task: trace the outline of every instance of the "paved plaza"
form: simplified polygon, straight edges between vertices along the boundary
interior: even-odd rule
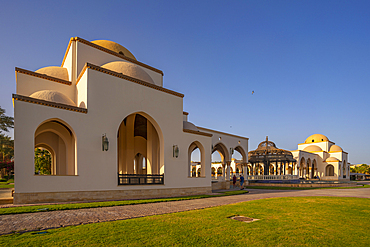
[[[215,197],[191,200],[166,202],[145,204],[120,206],[72,210],[56,211],[32,213],[9,215],[4,215],[0,216],[0,234],[6,234],[15,231],[29,231],[56,228],[74,225],[120,220],[156,215],[186,211],[206,208],[231,204],[248,201],[268,198],[287,197],[324,196],[349,197],[370,198],[370,188],[360,188],[358,189],[330,189],[308,190],[273,190],[247,189],[251,192],[247,194],[221,197]]]

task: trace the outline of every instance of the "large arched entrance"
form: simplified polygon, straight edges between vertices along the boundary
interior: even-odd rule
[[[40,125],[35,132],[34,144],[35,158],[35,175],[77,175],[77,169],[75,159],[75,138],[71,128],[65,123],[58,119],[53,120],[49,120]]]
[[[117,144],[119,185],[130,184],[164,184],[163,169],[160,164],[160,139],[157,131],[152,122],[142,114],[135,113],[128,116],[124,119],[119,127],[117,135]]]

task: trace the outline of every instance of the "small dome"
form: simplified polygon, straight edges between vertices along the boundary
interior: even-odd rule
[[[330,148],[329,152],[342,152],[343,151],[342,148],[337,145],[332,145]]]
[[[192,123],[187,121],[183,121],[183,129],[191,130],[195,131],[199,131],[199,129]]]
[[[60,79],[67,81],[69,81],[69,78],[68,71],[66,68],[55,66],[51,66],[47,67],[41,68],[35,71],[35,72]]]
[[[136,60],[136,59],[132,53],[124,47],[121,45],[115,42],[107,40],[96,40],[90,42],[100,46],[112,51],[123,55],[132,59]]]
[[[329,139],[325,136],[321,134],[316,134],[309,136],[305,141],[305,143],[311,143],[320,142],[329,141]]]
[[[29,96],[29,97],[42,100],[58,103],[65,104],[73,106],[76,106],[74,102],[68,97],[62,93],[59,92],[54,90],[43,90],[34,93]]]
[[[315,145],[309,145],[311,146],[307,146],[307,147],[303,149],[303,151],[312,152],[322,151],[323,150],[319,147]]]
[[[336,162],[340,160],[334,157],[330,157],[326,159],[325,162]]]
[[[110,62],[100,67],[117,72],[143,81],[154,84],[154,83],[151,77],[141,68],[138,65],[127,62],[121,61],[117,61],[113,62]]]

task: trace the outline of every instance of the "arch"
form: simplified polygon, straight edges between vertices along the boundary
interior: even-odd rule
[[[306,172],[305,177],[307,178],[311,178],[310,175],[310,168],[312,168],[311,165],[311,160],[309,157],[307,160],[307,165],[305,171]]]
[[[325,169],[326,173],[326,176],[334,176],[334,166],[329,164],[330,165],[327,165]]]
[[[313,159],[312,164],[312,169],[311,178],[313,178],[317,177],[317,164],[316,159]]]
[[[233,149],[235,150],[241,154],[242,156],[242,162],[245,163],[247,162],[247,155],[245,151],[241,146],[238,146]]]
[[[299,175],[302,179],[304,175],[304,171],[303,173],[305,166],[306,163],[304,157],[302,157],[300,161],[299,171]]]
[[[345,160],[343,160],[342,164],[343,162],[343,178],[346,178],[347,174],[347,170],[346,167],[347,169],[347,164]]]
[[[218,167],[217,170],[217,176],[221,176],[223,174],[222,171],[222,167]]]
[[[117,133],[117,162],[118,160],[117,169],[119,174],[151,174],[156,175],[164,173],[164,167],[162,161],[162,141],[163,137],[158,125],[151,117],[144,113],[140,112],[141,113],[134,113],[127,116],[119,125]],[[145,169],[143,169],[143,164],[145,164]]]
[[[68,124],[63,121],[59,119],[48,119],[40,124],[35,131],[34,138],[34,148],[41,148],[45,149],[49,151],[51,155],[52,162],[51,164],[50,175],[77,175],[76,152],[76,142],[75,135],[73,130]]]
[[[41,148],[46,150],[50,153],[51,157],[50,166],[50,174],[41,174],[39,173],[35,163],[35,174],[44,175],[51,175],[56,174],[56,163],[55,165],[56,156],[55,152],[52,147],[51,147],[45,143],[37,143],[39,144],[35,145],[35,160],[36,158],[36,149]]]
[[[188,149],[188,162],[189,172],[190,170],[193,171],[188,174],[189,177],[196,177],[198,174],[198,177],[204,177],[205,175],[204,170],[205,158],[205,154],[204,156],[205,151],[203,146],[199,141],[195,141],[191,143]],[[198,162],[193,162],[192,159],[192,153],[199,148],[200,156],[200,161]],[[201,172],[199,176],[197,171],[199,167]],[[192,169],[192,167],[196,167],[195,174],[194,171]]]
[[[211,169],[211,176],[214,177],[215,177],[216,173],[216,170],[213,166]]]
[[[212,151],[212,155],[217,150],[220,155],[222,160],[220,161],[223,163],[224,163],[231,160],[230,157],[229,151],[227,149],[225,145],[221,142],[220,142],[215,145],[214,146]]]

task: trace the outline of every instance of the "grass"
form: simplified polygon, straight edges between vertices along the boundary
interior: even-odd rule
[[[179,197],[154,199],[133,200],[117,201],[92,202],[88,203],[71,203],[59,204],[47,205],[29,206],[25,206],[4,208],[0,208],[0,215],[15,214],[28,213],[32,213],[44,211],[69,210],[76,209],[88,208],[107,207],[118,206],[139,204],[154,203],[172,201],[188,200],[195,199],[224,196],[235,195],[247,193],[249,192],[245,190],[239,190],[237,191],[229,191],[223,192],[218,195],[202,195]]]
[[[116,246],[120,245],[129,246],[354,246],[358,247],[369,246],[370,240],[370,199],[362,198],[318,197],[294,197],[290,198],[276,198],[252,201],[205,209],[118,221],[75,226],[43,231],[39,235],[31,232],[22,234],[18,233],[0,236],[0,246]],[[239,215],[260,219],[252,223],[246,223],[233,220],[229,217]]]
[[[366,188],[370,188],[370,185],[368,184],[360,184],[361,186],[342,187],[288,187],[270,186],[246,186],[247,189],[262,189],[279,190],[306,190],[325,189],[351,189]]]
[[[13,178],[11,179],[0,179],[0,188],[14,188],[14,179]],[[13,183],[13,184],[9,184],[9,183]]]

